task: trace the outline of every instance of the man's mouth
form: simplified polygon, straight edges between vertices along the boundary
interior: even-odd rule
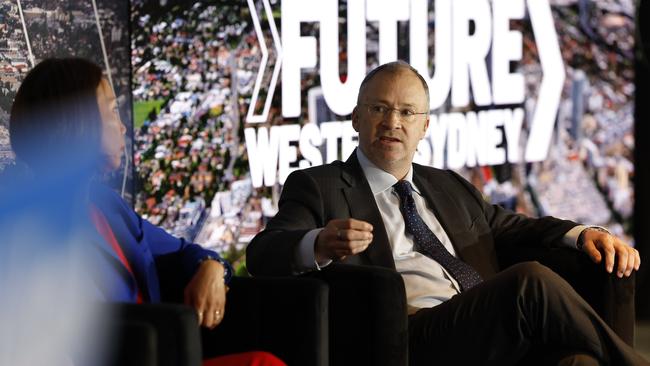
[[[393,137],[386,136],[382,136],[378,139],[382,142],[391,143],[397,143],[401,142],[401,140],[397,138]]]

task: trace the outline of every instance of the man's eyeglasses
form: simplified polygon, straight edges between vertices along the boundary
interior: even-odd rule
[[[366,107],[368,114],[373,118],[384,118],[388,117],[388,114],[396,111],[400,120],[406,122],[411,122],[415,120],[418,115],[427,115],[429,112],[416,112],[415,110],[408,108],[393,108],[380,104],[361,104]]]

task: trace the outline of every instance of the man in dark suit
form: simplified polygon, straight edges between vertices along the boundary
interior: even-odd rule
[[[643,360],[611,330],[586,302],[556,273],[536,262],[525,262],[499,272],[496,253],[507,246],[524,245],[543,247],[566,246],[581,250],[595,262],[604,261],[606,270],[621,277],[630,275],[641,265],[638,252],[604,230],[550,217],[529,218],[486,203],[474,187],[455,173],[417,165],[412,162],[418,143],[424,137],[429,121],[427,84],[417,71],[403,61],[383,65],[369,73],[362,83],[351,121],[359,134],[359,148],[345,161],[294,172],[286,179],[278,213],[247,247],[248,270],[255,275],[286,275],[321,270],[333,261],[381,266],[397,270],[404,280],[409,311],[409,358],[411,364],[512,364],[521,360],[527,352],[561,348],[571,351],[554,361],[575,364],[646,364]]]

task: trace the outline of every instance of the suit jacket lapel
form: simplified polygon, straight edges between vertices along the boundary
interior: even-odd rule
[[[395,269],[392,253],[385,227],[380,213],[369,185],[357,160],[355,151],[342,166],[341,179],[350,186],[343,189],[343,193],[347,201],[350,211],[351,218],[368,222],[373,226],[373,241],[366,251],[362,253],[371,264],[385,267]]]
[[[459,238],[456,237],[455,233],[459,232],[462,228],[457,221],[453,220],[454,217],[458,218],[461,217],[455,204],[451,197],[446,193],[435,186],[430,182],[426,181],[418,171],[414,165],[413,181],[422,193],[429,207],[433,210],[436,217],[438,219],[450,240],[457,254],[461,257],[462,249],[459,245]]]

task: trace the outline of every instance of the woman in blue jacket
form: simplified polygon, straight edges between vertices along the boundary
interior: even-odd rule
[[[156,267],[156,258],[165,255],[178,256],[179,270],[189,281],[184,294],[186,304],[197,310],[200,326],[215,328],[224,317],[227,284],[232,274],[232,267],[215,252],[173,236],[143,219],[118,195],[109,188],[98,182],[94,177],[120,168],[125,143],[124,134],[126,130],[119,117],[115,96],[100,67],[84,59],[69,58],[65,59],[46,59],[34,67],[25,78],[17,92],[10,116],[10,132],[12,147],[17,157],[29,167],[34,178],[56,175],[74,175],[76,191],[69,197],[70,207],[82,207],[76,211],[89,229],[91,243],[82,249],[91,269],[92,297],[107,301],[144,303],[160,301],[160,289]],[[211,365],[284,365],[270,354],[257,352],[233,358],[212,361]]]

